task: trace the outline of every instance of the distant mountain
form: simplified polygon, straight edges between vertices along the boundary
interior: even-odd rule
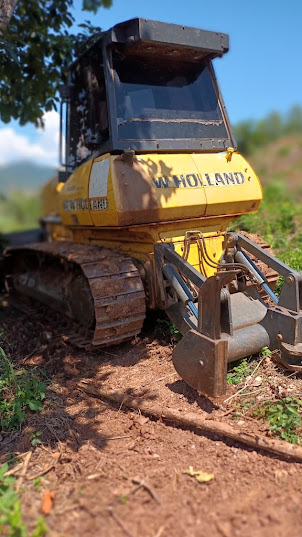
[[[55,167],[49,167],[37,165],[31,162],[23,161],[19,161],[19,162],[0,167],[0,194],[7,194],[12,189],[17,189],[30,191],[34,191],[40,188],[43,184],[56,175],[57,171]]]

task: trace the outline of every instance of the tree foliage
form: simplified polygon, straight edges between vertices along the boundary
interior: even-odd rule
[[[57,94],[59,86],[64,82],[67,67],[71,62],[82,44],[101,31],[100,27],[95,27],[88,21],[78,26],[79,31],[75,33],[72,29],[75,21],[72,12],[73,0],[19,0],[18,4],[8,27],[0,37],[0,119],[6,123],[13,119],[18,119],[21,125],[30,122],[41,124],[44,111],[56,109]],[[113,0],[83,0],[83,10],[95,12],[102,6],[107,8],[111,6]]]
[[[273,112],[260,121],[246,120],[237,124],[234,128],[235,137],[236,137],[239,151],[246,155],[252,153],[257,147],[265,145],[288,134],[302,133],[302,107],[297,105],[292,107],[286,115],[282,116],[277,112]]]

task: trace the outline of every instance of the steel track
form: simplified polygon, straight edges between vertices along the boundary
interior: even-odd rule
[[[141,331],[146,309],[144,287],[137,268],[132,259],[118,252],[94,245],[80,244],[69,242],[58,242],[54,243],[40,243],[9,249],[6,254],[10,259],[11,272],[7,279],[7,285],[10,291],[19,297],[23,294],[49,305],[73,321],[72,328],[68,336],[69,341],[77,346],[91,350],[101,347],[118,344],[130,339]]]

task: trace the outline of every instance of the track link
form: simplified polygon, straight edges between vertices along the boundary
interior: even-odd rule
[[[6,255],[10,261],[11,271],[7,279],[7,284],[10,291],[19,296],[23,294],[49,305],[54,309],[59,310],[73,321],[73,326],[68,336],[69,341],[77,346],[90,349],[118,344],[130,339],[141,331],[146,309],[144,287],[137,268],[131,258],[116,251],[94,245],[76,244],[69,242],[57,242],[55,243],[40,243],[8,249]]]

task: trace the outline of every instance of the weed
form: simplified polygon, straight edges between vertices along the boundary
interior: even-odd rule
[[[0,535],[4,537],[28,537],[27,527],[22,519],[20,496],[14,489],[14,485],[16,480],[14,477],[5,475],[9,468],[7,462],[0,467]],[[47,534],[47,528],[43,517],[40,517],[36,523],[36,527],[33,533],[31,533],[30,537],[45,537]]]
[[[301,416],[299,411],[302,406],[302,401],[297,398],[287,397],[274,403],[265,403],[257,410],[253,413],[259,417],[264,417],[265,421],[269,422],[269,430],[276,436],[288,442],[295,444],[299,444],[300,442],[298,431],[301,426]]]
[[[269,359],[272,355],[272,351],[266,346],[262,348],[260,352],[260,356],[263,357],[269,357]]]
[[[39,438],[42,434],[42,432],[40,431],[35,432],[31,433],[30,437],[31,441],[31,445],[34,447],[42,443],[41,439]]]
[[[31,533],[31,537],[44,537],[46,536],[48,532],[47,527],[45,521],[43,517],[39,517],[39,518],[36,523],[36,527],[32,534]]]
[[[128,499],[127,495],[123,494],[120,494],[119,496],[119,500],[122,504],[126,504],[128,500]]]
[[[244,359],[239,362],[237,366],[233,366],[231,370],[227,373],[227,383],[236,385],[240,383],[242,380],[248,376],[251,370],[251,366],[247,359]]]
[[[170,338],[172,343],[179,342],[182,337],[181,333],[179,331],[173,323],[167,319],[157,319],[156,321],[155,330],[155,334]]]
[[[1,393],[0,406],[0,424],[3,429],[10,429],[17,428],[23,422],[26,410],[37,411],[42,410],[43,406],[42,402],[45,397],[46,382],[41,382],[37,375],[34,374],[35,369],[29,371],[22,369],[16,373],[12,364],[0,346],[0,389]]]
[[[16,479],[10,476],[5,476],[5,474],[8,470],[8,464],[6,463],[0,467],[0,534],[9,537],[27,537],[26,527],[22,521],[21,510],[21,505],[19,495],[14,490],[13,485]]]
[[[40,475],[39,477],[38,477],[32,481],[32,483],[36,491],[36,492],[40,492],[41,490],[41,483],[42,479]]]

